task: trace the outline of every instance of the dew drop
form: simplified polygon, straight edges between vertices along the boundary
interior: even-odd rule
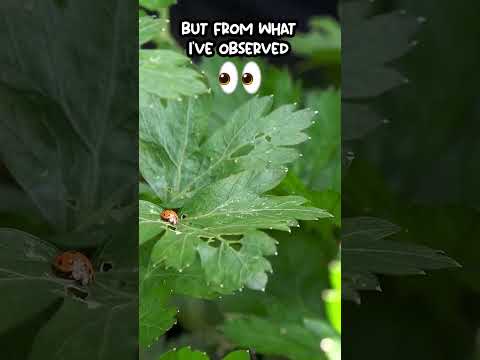
[[[424,17],[420,16],[421,17],[417,17],[417,22],[422,23],[424,23],[428,20]]]
[[[320,347],[325,353],[329,353],[332,352],[335,346],[335,341],[330,338],[323,338],[320,343]]]

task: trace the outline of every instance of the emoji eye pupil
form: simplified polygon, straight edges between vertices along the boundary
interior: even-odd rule
[[[251,85],[253,82],[253,75],[249,73],[244,73],[242,77],[242,80],[243,84],[247,85]]]
[[[221,73],[219,76],[219,82],[221,85],[225,85],[229,84],[230,80],[230,78],[229,74],[225,73]]]

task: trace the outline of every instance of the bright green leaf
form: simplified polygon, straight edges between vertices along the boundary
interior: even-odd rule
[[[207,92],[207,87],[200,73],[193,69],[190,65],[191,60],[187,57],[173,50],[158,49],[156,50],[139,50],[139,87],[140,107],[151,107],[157,99],[148,95],[153,95],[163,99],[170,99],[181,100],[181,96],[193,96]]]
[[[164,25],[163,20],[155,19],[149,16],[143,16],[139,18],[138,22],[139,30],[139,46],[143,45],[152,40],[156,37],[161,30]]]
[[[204,188],[188,201],[181,210],[180,216],[184,217],[173,231],[160,217],[161,208],[151,203],[142,203],[141,208],[146,210],[146,215],[141,214],[140,224],[156,225],[166,230],[166,234],[157,242],[152,253],[152,261],[157,264],[162,263],[167,267],[172,267],[180,271],[188,267],[194,262],[198,251],[204,269],[207,281],[215,291],[229,293],[239,289],[245,285],[258,289],[264,289],[266,282],[266,271],[271,271],[270,265],[263,256],[273,255],[276,251],[273,239],[254,229],[272,229],[288,231],[291,226],[297,225],[297,220],[313,220],[330,216],[326,211],[304,206],[305,199],[293,196],[259,196],[263,192],[270,189],[277,184],[282,175],[281,171],[265,171],[260,172],[245,172],[226,178]]]
[[[271,112],[272,101],[270,97],[258,98],[254,97],[232,114],[229,122],[215,131],[202,143],[199,142],[206,137],[200,132],[206,131],[204,115],[209,113],[202,99],[190,99],[185,102],[168,101],[165,106],[160,102],[151,103],[151,108],[142,109],[140,114],[141,138],[141,152],[140,165],[143,176],[165,204],[171,207],[181,207],[185,200],[201,188],[217,180],[244,170],[277,167],[293,161],[298,158],[299,152],[291,146],[304,142],[308,136],[302,131],[310,126],[314,115],[313,111],[307,110],[295,111],[292,105],[283,106]]]
[[[340,262],[335,262],[330,265],[330,278],[332,289],[326,290],[323,295],[323,298],[325,302],[327,316],[330,322],[335,329],[339,333],[341,333],[341,286],[341,267]]]
[[[170,6],[175,4],[177,0],[139,0],[139,5],[142,7],[152,11],[158,11],[158,10],[167,8]]]
[[[189,348],[182,348],[178,350],[175,349],[168,352],[163,355],[158,359],[160,360],[209,360],[208,356],[205,353],[197,351],[192,350]]]
[[[141,347],[144,348],[151,345],[173,325],[175,320],[176,310],[170,306],[169,301],[172,291],[166,282],[159,280],[153,275],[154,270],[150,263],[150,254],[153,243],[147,243],[140,246],[140,255],[139,264],[140,262],[139,285],[140,300],[139,313],[139,342]]]
[[[251,359],[249,351],[245,351],[239,350],[240,351],[235,351],[228,354],[223,360],[251,360]]]
[[[310,93],[307,99],[307,105],[318,113],[315,123],[309,130],[309,134],[312,140],[302,145],[301,150],[306,156],[296,163],[294,169],[309,188],[319,191],[330,190],[340,193],[341,187],[341,99],[339,90],[331,90]]]
[[[311,32],[304,34],[297,34],[291,41],[293,51],[299,55],[307,57],[313,64],[328,65],[339,65],[341,58],[341,49],[342,45],[341,38],[341,30],[337,21],[331,18],[325,17],[316,17],[311,20],[310,24]]]

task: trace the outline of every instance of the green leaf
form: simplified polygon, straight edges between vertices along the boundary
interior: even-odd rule
[[[158,359],[160,360],[209,360],[208,356],[205,353],[197,351],[194,351],[187,347],[177,350],[175,349],[168,352],[163,355]]]
[[[250,288],[258,290],[264,290],[268,279],[267,272],[273,272],[270,263],[263,257],[275,255],[276,251],[275,240],[265,233],[256,231],[252,231],[247,233],[238,241],[239,251],[234,249],[234,242],[222,242],[218,248],[210,245],[204,242],[199,245],[198,250],[202,264],[205,270],[207,280],[213,284],[220,284],[220,288],[233,289],[240,289],[245,283]]]
[[[363,98],[377,96],[395,87],[405,83],[404,77],[389,65],[392,61],[404,55],[411,47],[411,37],[417,31],[419,23],[415,17],[397,11],[391,13],[368,16],[370,12],[370,4],[359,1],[354,1],[343,4],[341,9],[342,27],[342,77],[343,81],[342,85],[344,97],[349,99],[356,98]],[[369,38],[368,42],[362,41]]]
[[[207,92],[207,87],[200,73],[190,67],[191,61],[189,58],[172,50],[157,49],[155,50],[139,50],[139,89],[140,107],[151,107],[157,100],[149,95],[154,95],[160,98],[180,100],[182,96],[193,96]]]
[[[204,93],[208,90],[202,75],[191,66],[192,63],[190,59],[176,51],[167,49],[139,49],[139,93],[140,107],[149,107],[151,101],[156,101],[156,97],[163,99],[181,99],[182,96],[194,96]],[[139,17],[139,45],[142,46],[148,42],[156,39],[161,35],[168,37],[169,22],[167,20],[157,19],[147,16]]]
[[[207,123],[211,105],[208,96],[197,99],[190,98],[183,102],[175,101],[168,101],[165,105],[159,100],[151,97],[152,105],[140,108],[140,167],[142,175],[157,195],[161,201],[168,203],[171,199],[176,197],[187,184],[192,181],[200,170],[200,164],[203,155],[200,149],[200,143]]]
[[[208,356],[202,352],[192,350],[188,347],[184,347],[179,350],[172,350],[161,356],[159,360],[209,360]],[[250,360],[250,356],[248,351],[244,351],[240,350],[241,351],[235,351],[228,354],[223,360]]]
[[[139,277],[140,281],[139,288],[140,297],[139,316],[138,322],[140,326],[139,333],[139,343],[142,348],[150,346],[170,328],[174,324],[176,312],[175,308],[171,307],[169,302],[172,290],[165,281],[158,281],[153,274],[154,270],[150,263],[150,254],[153,243],[149,243],[140,246],[140,272]]]
[[[301,196],[307,199],[313,206],[324,209],[334,216],[334,220],[333,221],[336,226],[340,227],[341,213],[341,196],[338,192],[330,190],[320,192],[307,189],[307,188],[299,177],[291,170],[281,183],[275,190],[275,194],[282,195],[291,194]]]
[[[223,330],[227,337],[240,346],[255,348],[258,352],[266,354],[285,356],[291,359],[298,360],[322,360],[327,359],[326,355],[321,349],[319,345],[324,338],[328,338],[333,332],[326,325],[320,334],[307,328],[304,324],[291,322],[281,322],[271,319],[264,319],[254,316],[243,316],[226,321]]]
[[[152,40],[160,33],[163,26],[165,25],[162,20],[153,18],[149,16],[143,16],[138,18],[139,34],[139,46],[141,46]]]
[[[245,351],[239,350],[240,351],[235,351],[228,354],[223,360],[251,360],[251,359],[249,351]]]
[[[325,239],[309,232],[303,225],[302,228],[295,230],[291,236],[287,234],[274,234],[279,241],[279,255],[272,259],[272,264],[276,274],[270,280],[265,293],[246,291],[233,297],[226,297],[220,302],[223,312],[229,315],[226,320],[228,331],[228,336],[235,344],[247,346],[249,340],[243,337],[257,335],[255,346],[249,345],[262,353],[264,349],[256,347],[257,343],[268,344],[271,348],[267,353],[287,356],[282,347],[288,344],[296,344],[290,349],[294,352],[288,358],[297,359],[303,354],[303,358],[308,358],[310,353],[321,353],[319,345],[324,338],[332,339],[339,342],[339,335],[325,319],[325,310],[321,295],[324,290],[329,287],[328,280],[328,264],[330,260],[326,254],[326,248],[331,247]],[[260,319],[262,324],[269,324],[268,332],[263,332],[264,328],[257,324],[256,319]],[[306,344],[298,341],[299,336],[303,339],[313,339]],[[247,314],[239,317],[238,313]],[[298,334],[310,334],[303,336]],[[327,346],[330,341],[326,340]],[[336,251],[331,256],[335,256]],[[292,331],[287,330],[292,327]]]
[[[341,32],[340,27],[337,21],[328,17],[314,17],[310,22],[311,32],[304,34],[297,34],[294,38],[290,40],[293,51],[299,55],[309,58],[312,63],[323,65],[336,65],[340,64],[341,56]]]
[[[15,229],[0,228],[0,288],[4,302],[4,306],[8,306],[9,311],[5,311],[0,324],[0,333],[27,319],[48,306],[58,297],[55,292],[63,292],[64,282],[54,277],[51,265],[53,259],[59,252],[54,246],[31,235]],[[33,292],[35,296],[31,297]]]
[[[424,275],[426,270],[434,270],[461,266],[457,262],[446,256],[443,252],[414,244],[406,244],[383,240],[384,238],[394,234],[400,230],[397,226],[381,219],[366,217],[343,219],[342,225],[342,256],[343,266],[342,277],[349,290],[345,295],[350,296],[350,300],[361,301],[356,290],[381,290],[378,280],[374,274],[403,275]]]
[[[301,146],[301,150],[306,155],[299,161],[295,165],[294,169],[308,187],[314,190],[321,191],[330,190],[341,193],[341,97],[339,90],[330,89],[326,91],[310,93],[307,98],[307,105],[319,113],[314,125],[309,130],[312,141],[307,142]]]
[[[75,360],[90,358],[101,360],[116,358],[135,358],[137,350],[135,344],[138,332],[136,315],[138,306],[137,302],[121,304],[111,307],[98,307],[90,308],[79,302],[67,297],[61,308],[55,315],[42,329],[35,339],[29,359],[33,360],[42,359],[58,360],[67,358]]]
[[[165,229],[158,226],[160,215],[163,209],[156,205],[147,201],[140,201],[139,204],[139,244],[141,245],[154,237],[163,233]]]
[[[289,227],[297,225],[297,220],[313,220],[330,216],[326,211],[304,206],[305,199],[293,196],[259,196],[276,185],[283,175],[281,171],[265,170],[261,172],[245,172],[226,178],[204,188],[185,204],[179,215],[183,218],[173,231],[160,217],[162,208],[150,203],[141,205],[140,226],[155,224],[166,231],[165,235],[157,242],[152,253],[152,262],[182,271],[193,264],[198,252],[205,272],[205,277],[211,288],[222,293],[230,293],[241,288],[245,285],[257,289],[264,289],[267,280],[266,271],[272,271],[269,263],[263,256],[273,255],[276,251],[274,239],[254,229],[272,229],[289,231]]]
[[[299,152],[291,146],[306,141],[308,136],[302,131],[310,126],[314,113],[309,110],[295,111],[293,105],[285,105],[271,112],[272,101],[271,97],[254,97],[231,115],[231,120],[207,137],[200,132],[206,130],[204,116],[208,112],[202,99],[189,99],[185,102],[168,101],[165,106],[160,102],[151,103],[151,108],[142,109],[140,114],[141,138],[141,149],[140,168],[144,177],[166,206],[178,208],[199,189],[221,178],[246,170],[262,168],[279,167],[298,158]]]
[[[135,148],[130,126],[136,105],[127,107],[137,90],[132,84],[135,66],[128,51],[118,51],[125,43],[135,39],[134,16],[128,4],[122,1],[109,8],[107,17],[104,3],[69,2],[65,10],[51,1],[36,3],[33,9],[27,10],[20,2],[1,3],[2,11],[8,11],[11,16],[8,22],[0,24],[0,40],[5,46],[5,51],[0,54],[0,62],[6,66],[1,76],[0,87],[0,136],[2,161],[16,182],[31,198],[54,231],[62,234],[61,242],[72,247],[81,238],[81,246],[99,245],[105,240],[100,233],[87,237],[69,236],[68,232],[81,232],[93,225],[98,227],[111,222],[112,209],[124,206],[132,188],[137,185],[137,178],[126,174],[135,174],[137,155],[132,153],[128,160],[120,149]],[[20,45],[12,29],[22,28],[22,37],[37,39]],[[39,52],[51,39],[51,34],[56,34],[55,46],[44,52]],[[54,67],[56,76],[51,75]]]
[[[139,5],[142,7],[152,11],[156,11],[170,7],[172,5],[176,4],[176,0],[139,0]]]
[[[399,232],[402,228],[385,220],[371,217],[357,217],[355,218],[349,218],[343,219],[342,226],[342,240],[347,241],[358,239],[362,239],[379,240],[390,236]]]

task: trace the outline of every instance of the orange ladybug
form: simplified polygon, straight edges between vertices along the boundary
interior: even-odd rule
[[[161,219],[169,223],[174,226],[175,226],[178,224],[179,220],[178,214],[173,210],[163,210],[160,215]]]
[[[94,272],[92,264],[87,256],[81,253],[76,251],[66,251],[56,256],[53,263],[53,267],[56,272],[64,277],[72,279],[79,282],[84,286],[88,284],[93,281],[94,277]]]

